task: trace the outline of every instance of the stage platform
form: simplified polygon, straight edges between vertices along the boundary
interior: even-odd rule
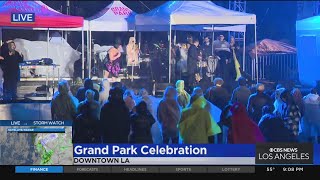
[[[37,101],[38,100],[44,100],[42,101],[50,100],[52,99],[52,95],[58,90],[58,86],[59,79],[57,78],[36,77],[34,78],[28,77],[20,78],[20,82],[18,82],[18,89],[17,93],[18,99],[24,99]],[[150,94],[155,91],[154,90],[154,83],[151,79],[151,78],[144,76],[143,77],[139,76],[131,76],[123,77],[125,76],[120,76],[117,78],[108,78],[108,79],[111,84],[116,82],[120,82],[126,86],[127,88],[134,89],[138,89],[143,88],[147,89]],[[94,82],[95,83],[99,84],[103,78],[100,78],[95,76],[91,78]],[[43,91],[37,91],[37,88],[42,87],[47,87],[49,88],[49,92]],[[69,81],[69,85],[73,85],[74,79],[72,78],[60,78]]]
[[[64,78],[60,78],[54,77],[56,78],[37,77],[22,77],[24,78],[20,78],[20,82],[44,82],[48,81],[48,83],[49,83],[54,81],[55,82],[59,81],[59,79],[63,79],[68,81],[72,81],[75,79],[73,78],[68,77]],[[121,82],[121,80],[131,80],[144,79],[148,79],[148,77],[134,76],[122,77],[124,76],[120,76],[117,78],[111,79],[113,78],[108,78],[109,82]],[[93,76],[91,79],[95,81],[99,81],[103,79],[104,78],[98,78],[100,77]]]

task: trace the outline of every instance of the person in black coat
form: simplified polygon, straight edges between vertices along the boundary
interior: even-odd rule
[[[188,85],[189,89],[192,89],[194,84],[195,84],[195,75],[197,71],[198,54],[198,50],[199,40],[195,39],[193,43],[194,44],[191,44],[188,50],[187,66],[188,72]]]
[[[258,124],[262,116],[262,108],[267,105],[272,106],[273,106],[273,101],[270,96],[269,96],[264,93],[265,89],[265,87],[263,84],[259,83],[256,86],[256,93],[253,94],[249,97],[247,105],[247,110],[249,114],[250,117]]]
[[[285,124],[283,119],[273,114],[274,108],[273,106],[269,106],[267,105],[263,107],[262,111],[263,115],[260,120],[258,125],[265,138],[266,142],[283,142],[281,143],[288,142],[295,142],[295,138],[288,128],[285,127]]]
[[[86,78],[84,82],[84,87],[79,88],[77,92],[76,97],[79,101],[80,102],[85,100],[85,94],[88,89],[93,90],[95,92],[94,99],[94,100],[99,101],[99,92],[95,89],[93,87],[93,81],[91,79],[87,78]]]
[[[89,101],[84,101],[81,108],[79,113],[80,113],[76,118],[73,124],[73,143],[101,143],[100,124],[99,125],[100,122],[98,118],[92,112],[92,108]]]
[[[4,98],[8,100],[16,99],[17,95],[17,84],[19,80],[20,76],[20,72],[19,63],[23,63],[23,55],[17,51],[16,52],[16,47],[15,43],[11,40],[12,41],[8,41],[1,47],[0,62],[3,73],[3,77],[4,81],[3,85],[4,91]]]
[[[152,125],[156,122],[152,115],[147,108],[147,104],[143,101],[141,101],[136,107],[136,113],[132,114],[130,118],[130,126],[129,143],[151,144],[153,143],[152,135],[151,133],[151,129]]]
[[[214,79],[214,86],[208,88],[205,94],[205,98],[210,102],[222,110],[224,109],[226,105],[228,105],[230,98],[230,94],[222,85],[224,84],[224,80],[221,78],[218,77]]]
[[[130,118],[129,109],[127,108],[123,99],[123,90],[117,87],[111,89],[109,95],[108,102],[104,104],[101,110],[100,116],[101,126],[102,137],[103,143],[128,143],[128,137],[130,129]]]

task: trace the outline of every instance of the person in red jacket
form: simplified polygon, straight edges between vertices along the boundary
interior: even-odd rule
[[[232,118],[226,118],[226,121],[222,122],[221,121],[222,125],[226,126],[229,128],[228,133],[228,137],[227,143],[230,144],[253,144],[261,142],[265,142],[265,139],[261,131],[256,123],[249,117],[245,106],[239,103],[235,103],[231,106],[230,110],[229,115]]]

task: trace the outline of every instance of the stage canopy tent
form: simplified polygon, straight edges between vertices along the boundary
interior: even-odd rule
[[[49,28],[75,28],[83,26],[83,17],[66,15],[54,10],[40,1],[0,1],[0,26],[5,27],[29,27],[36,28],[34,27]],[[11,13],[35,13],[35,22],[31,23],[11,23]]]
[[[93,31],[108,32],[121,32],[134,31],[135,23],[134,25],[135,17],[136,13],[134,12],[120,1],[113,1],[112,3],[107,6],[102,10],[93,16],[86,19],[89,23],[89,35],[88,33],[89,41],[91,42],[92,36],[91,32]],[[91,51],[92,47],[90,42],[89,44],[88,55],[89,59],[91,59]],[[89,61],[88,64],[89,74],[88,72],[90,78],[91,75],[91,61]]]
[[[218,6],[210,1],[170,1],[146,13],[136,15],[135,19],[136,29],[138,31],[169,31],[170,35],[169,44],[171,44],[171,30],[198,31],[214,31],[219,29],[217,28],[224,28],[218,31],[228,31],[245,32],[245,26],[229,26],[232,25],[247,25],[252,24],[255,28],[255,45],[256,43],[256,15],[231,10]],[[169,59],[171,59],[171,51],[169,51]],[[171,69],[169,66],[169,74],[171,74]],[[257,72],[257,81],[258,79],[258,70]],[[169,83],[170,81],[170,75],[169,77]],[[227,27],[220,27],[225,26]]]
[[[303,19],[296,22],[296,38],[297,56],[298,60],[299,78],[301,83],[305,85],[314,86],[316,85],[316,81],[320,81],[320,74],[318,68],[320,65],[320,50],[319,52],[320,46],[319,40],[320,38],[320,16],[316,16],[304,19]]]
[[[83,31],[84,19],[83,17],[77,16],[66,15],[59,12],[51,8],[42,2],[40,1],[6,1],[0,1],[0,40],[2,43],[2,29],[20,29],[43,30],[48,30],[47,37],[47,57],[49,54],[49,30],[66,30],[71,31],[69,30]],[[34,14],[34,22],[12,22],[12,13],[21,14]],[[82,47],[84,47],[84,36],[82,31]],[[84,61],[84,48],[82,48],[82,61]],[[84,72],[84,66],[83,68]]]
[[[256,16],[252,14],[229,10],[222,7],[218,6],[210,1],[169,1],[161,6],[150,11],[144,14],[138,15],[136,17],[136,31],[169,31],[169,26],[172,25],[172,30],[175,30],[175,25],[192,25],[190,26],[186,26],[186,30],[196,28],[195,30],[200,30],[209,25],[223,25],[256,24]],[[181,27],[177,27],[177,30],[183,30],[183,26]],[[193,25],[206,25],[204,26],[191,26]]]
[[[89,20],[90,31],[119,31],[117,32],[133,31],[134,29],[134,18],[136,14],[135,12],[134,12],[120,1],[114,1],[98,13],[95,15],[87,19],[88,20]]]

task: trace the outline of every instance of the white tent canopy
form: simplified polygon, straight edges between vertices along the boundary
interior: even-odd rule
[[[92,36],[91,32],[93,31],[108,32],[119,32],[134,31],[135,23],[134,25],[135,17],[136,13],[134,12],[120,1],[113,1],[112,3],[107,6],[102,10],[96,14],[91,17],[86,19],[89,21],[89,34],[87,34],[89,38],[87,39],[89,39],[88,44],[89,42],[88,51],[88,59],[91,59],[91,53],[92,49],[91,44]],[[90,78],[91,76],[91,61],[88,61],[89,72],[88,73]]]
[[[136,30],[139,31],[169,31],[169,44],[171,44],[171,40],[172,30],[182,30],[189,31],[193,29],[193,31],[199,30],[199,28],[204,30],[207,29],[214,31],[218,29],[212,25],[228,25],[229,28],[226,27],[219,30],[231,30],[230,25],[246,25],[250,24],[254,25],[255,29],[255,45],[256,43],[256,15],[231,10],[218,6],[210,1],[170,1],[146,13],[135,16]],[[232,28],[237,32],[245,32],[245,27],[244,29],[239,26],[234,26],[238,28]],[[171,80],[170,77],[171,71],[171,67],[169,67],[169,84]],[[171,51],[169,51],[169,59],[171,59]],[[258,81],[258,71],[256,71],[257,79]],[[258,69],[257,64],[256,62],[256,69]]]
[[[218,6],[210,1],[169,1],[161,6],[146,13],[136,16],[136,31],[144,31],[148,30],[150,31],[169,30],[169,26],[172,25],[173,26],[172,30],[176,30],[175,29],[174,25],[203,25],[220,24],[231,25],[248,24],[256,24],[256,16],[253,14],[249,14],[241,12],[229,10],[222,7]]]
[[[134,30],[134,16],[137,14],[134,12],[120,1],[114,1],[98,13],[95,15],[87,19],[88,20],[89,20],[90,31],[118,31],[122,32],[127,31]]]

